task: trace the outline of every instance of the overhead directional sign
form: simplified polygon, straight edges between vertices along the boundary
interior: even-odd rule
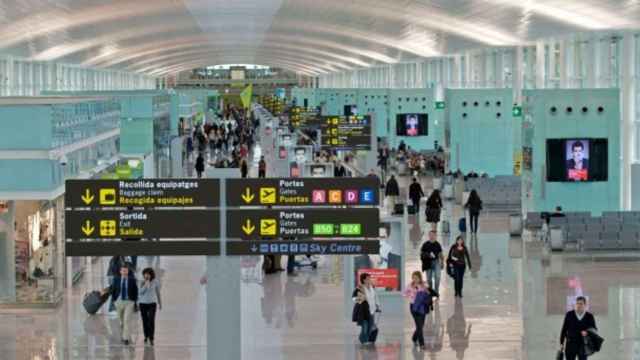
[[[67,241],[65,244],[65,256],[111,256],[126,255],[130,256],[135,255],[158,256],[211,256],[220,255],[220,242],[216,241],[188,241],[184,240],[166,241]]]
[[[102,239],[125,238],[168,238],[172,239],[189,238],[216,238],[220,236],[220,215],[218,210],[165,210],[133,211],[104,210],[100,211],[65,211],[65,230],[67,239]]]
[[[321,127],[321,147],[328,148],[335,150],[371,150],[371,141],[372,131],[371,120],[370,116],[332,116],[330,117],[324,117],[324,122]]]
[[[65,207],[70,208],[158,207],[218,207],[220,200],[219,194],[220,188],[220,182],[216,179],[141,179],[139,180],[67,180],[65,192]]]
[[[232,241],[227,243],[227,255],[297,255],[309,254],[310,255],[346,255],[375,254],[379,254],[380,245],[378,240],[344,240],[328,241]]]
[[[265,206],[308,207],[346,205],[378,206],[379,202],[378,195],[379,183],[377,178],[371,177],[363,178],[309,178],[233,179],[227,180],[227,206],[233,207],[242,206]]]
[[[351,209],[323,209],[241,210],[227,210],[227,233],[230,238],[257,239],[290,237],[295,238],[377,238],[379,234],[379,210],[375,208],[355,208]]]

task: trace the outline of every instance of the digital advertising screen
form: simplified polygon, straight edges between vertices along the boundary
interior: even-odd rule
[[[567,181],[589,181],[589,140],[583,139],[579,140],[567,140],[565,143],[566,174]]]
[[[357,105],[345,105],[344,108],[344,116],[354,116],[358,115],[358,112]]]
[[[418,136],[424,136],[428,135],[428,114],[423,114],[414,113],[410,114],[397,114],[396,119],[396,134],[399,136],[407,136],[411,137]]]
[[[576,182],[607,181],[608,177],[608,140],[604,138],[576,138],[572,139],[547,139],[546,160],[547,181],[552,182]]]

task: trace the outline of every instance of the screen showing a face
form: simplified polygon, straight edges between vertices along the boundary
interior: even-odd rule
[[[428,135],[428,114],[397,114],[396,123],[396,134],[399,136],[408,136],[412,137],[417,136],[424,136]]]
[[[358,114],[357,107],[356,105],[345,105],[344,108],[344,116],[354,116]]]
[[[321,177],[325,176],[325,166],[320,165],[318,166],[312,166],[311,168],[311,172],[313,177]]]
[[[302,148],[296,148],[295,151],[295,161],[298,163],[304,163],[306,159],[306,149]]]
[[[568,181],[589,181],[589,140],[583,139],[579,139],[575,140],[567,140],[565,144],[566,175]]]

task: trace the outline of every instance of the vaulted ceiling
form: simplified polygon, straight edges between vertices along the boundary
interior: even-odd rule
[[[0,0],[0,53],[23,57],[38,61],[58,61],[94,67],[114,68],[161,76],[203,66],[233,63],[255,63],[285,68],[302,74],[311,75],[361,68],[383,63],[393,63],[416,58],[444,55],[472,48],[525,44],[539,38],[595,30],[640,28],[640,0]]]

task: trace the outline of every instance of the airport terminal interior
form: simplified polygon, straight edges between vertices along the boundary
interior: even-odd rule
[[[636,0],[39,0],[0,0],[0,360],[134,359],[153,360],[507,360],[577,359],[640,360],[640,1]]]

